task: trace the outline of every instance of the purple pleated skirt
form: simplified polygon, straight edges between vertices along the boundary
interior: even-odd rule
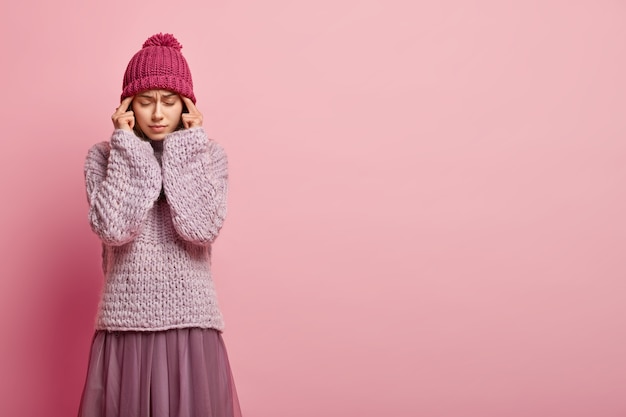
[[[79,417],[240,417],[241,413],[234,383],[224,343],[220,332],[213,329],[186,328],[152,332],[122,331],[96,331],[92,344],[86,381],[79,410]]]

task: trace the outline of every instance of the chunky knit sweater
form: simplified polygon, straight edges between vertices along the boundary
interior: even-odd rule
[[[103,330],[127,330],[150,331],[189,327],[212,328],[223,331],[223,319],[218,306],[210,269],[211,244],[217,236],[226,215],[227,171],[227,159],[222,147],[207,137],[203,127],[174,131],[161,142],[143,141],[130,131],[115,130],[110,141],[96,144],[89,150],[85,165],[85,175],[91,228],[102,239],[105,282],[97,314],[96,328]]]

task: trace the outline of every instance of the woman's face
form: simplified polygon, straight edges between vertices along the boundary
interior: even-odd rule
[[[183,102],[178,94],[168,90],[154,90],[143,91],[135,96],[132,102],[132,111],[133,109],[136,124],[147,137],[153,140],[163,140],[166,135],[176,130],[179,126],[183,109]]]

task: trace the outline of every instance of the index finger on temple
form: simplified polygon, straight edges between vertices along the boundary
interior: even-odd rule
[[[191,99],[187,97],[181,95],[181,97],[188,110],[190,113],[195,112],[197,112],[197,109],[195,105]]]
[[[118,111],[122,112],[126,112],[128,108],[134,97],[135,96],[129,96],[131,97],[127,97],[121,101],[119,108],[118,106]]]

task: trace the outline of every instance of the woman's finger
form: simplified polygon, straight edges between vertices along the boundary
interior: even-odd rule
[[[192,127],[197,127],[202,126],[202,115],[198,114],[183,114],[182,117],[183,126],[187,129],[191,128]]]
[[[120,104],[114,113],[111,117],[115,128],[118,129],[132,130],[134,126],[135,121],[134,117],[134,113],[128,109],[134,97],[133,96],[123,99]]]
[[[192,100],[187,97],[181,95],[183,102],[186,106],[189,113],[187,114],[200,114],[200,112],[199,111],[195,105]]]
[[[121,114],[116,113],[112,116],[112,120],[115,128],[119,129],[132,130],[134,126],[135,122],[134,114],[132,111],[128,111]]]
[[[119,106],[116,110],[116,113],[121,114],[121,113],[125,113],[128,109],[134,97],[135,96],[131,96],[129,97],[128,97],[123,100],[122,101]]]

